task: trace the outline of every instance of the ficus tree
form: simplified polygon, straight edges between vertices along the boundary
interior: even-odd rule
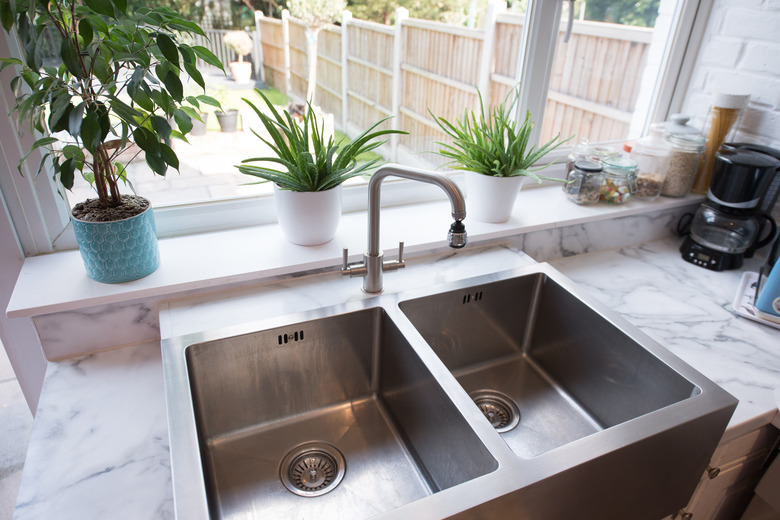
[[[184,96],[184,84],[187,77],[205,90],[205,82],[197,67],[198,58],[221,69],[222,63],[205,47],[188,43],[194,34],[205,35],[200,27],[168,8],[148,8],[128,9],[127,0],[0,0],[0,16],[4,29],[17,35],[24,54],[23,59],[0,57],[1,67],[15,67],[16,73],[11,85],[17,97],[14,108],[21,122],[26,122],[43,137],[37,139],[23,161],[36,149],[41,149],[43,157],[37,171],[41,171],[46,161],[51,159],[55,178],[67,189],[71,189],[77,172],[94,185],[102,207],[117,206],[121,200],[119,184],[126,180],[125,169],[116,158],[134,142],[144,153],[146,162],[154,173],[163,176],[169,167],[178,169],[179,161],[171,146],[171,138],[183,138],[192,128],[192,118],[199,118],[197,110],[200,104],[219,105],[217,101],[206,95]]]

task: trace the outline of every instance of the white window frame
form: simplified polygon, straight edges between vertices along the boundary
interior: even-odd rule
[[[30,165],[39,163],[32,158],[23,178],[17,175],[0,175],[0,184],[24,252],[28,256],[76,248],[75,238],[68,219],[69,209],[46,170],[36,177]],[[654,87],[648,122],[662,120],[681,107],[711,7],[710,0],[679,0],[672,33],[668,40],[660,73]],[[524,48],[516,73],[521,89],[517,117],[528,109],[536,116],[535,132],[541,128],[561,14],[563,0],[529,0],[526,28],[522,42]],[[272,196],[259,197],[192,204],[156,209],[155,213],[159,237],[163,237],[243,227],[275,222]],[[407,181],[387,182],[383,190],[383,206],[410,204],[441,198],[441,193],[434,188]],[[4,138],[1,150],[5,167],[15,174],[16,164],[29,145],[29,138],[19,138],[13,143]],[[344,188],[344,212],[364,210],[367,202],[365,185]],[[7,117],[13,98],[5,81],[1,92],[5,110],[0,118]],[[13,55],[21,55],[16,38],[6,35],[5,42]],[[559,149],[545,157],[546,161],[559,161],[568,151]],[[10,116],[11,129],[16,126]],[[548,173],[556,175],[552,167]]]

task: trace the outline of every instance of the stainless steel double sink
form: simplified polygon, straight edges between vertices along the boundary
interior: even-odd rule
[[[595,300],[547,264],[450,283],[433,289],[386,295],[309,312],[163,341],[163,349],[175,506],[178,519],[224,518],[313,519],[416,518],[611,519],[657,520],[685,505],[736,407],[735,399]]]

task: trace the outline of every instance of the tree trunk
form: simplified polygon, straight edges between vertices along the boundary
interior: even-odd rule
[[[307,28],[305,32],[307,43],[308,69],[307,100],[313,107],[315,103],[316,80],[317,70],[317,44],[319,29]]]

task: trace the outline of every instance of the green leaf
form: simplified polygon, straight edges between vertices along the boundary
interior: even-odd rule
[[[162,79],[165,86],[168,91],[173,99],[179,102],[181,102],[183,98],[183,86],[180,79],[176,75],[173,71],[169,71]]]
[[[179,56],[177,48],[172,39],[167,35],[163,33],[158,33],[156,40],[157,45],[164,57],[169,61],[177,66],[179,65]]]
[[[174,119],[178,127],[182,134],[188,134],[192,129],[193,125],[190,116],[180,109],[176,109],[174,112]]]
[[[195,97],[200,102],[217,108],[221,110],[222,109],[221,105],[215,98],[205,95],[200,95]]]
[[[150,118],[151,122],[151,125],[154,130],[164,141],[168,142],[170,138],[171,130],[170,124],[168,123],[167,119],[159,116],[154,115]]]
[[[96,110],[89,110],[83,120],[81,126],[80,137],[85,148],[94,154],[100,141],[101,130],[100,125],[99,116]]]
[[[82,102],[70,111],[68,119],[68,132],[73,136],[78,136],[80,132],[82,124],[83,116],[85,109],[85,102]]]
[[[71,158],[68,158],[60,164],[59,173],[59,178],[60,182],[67,190],[71,190],[73,186],[74,182],[75,161]]]
[[[162,156],[158,154],[146,153],[146,161],[148,165],[149,165],[153,172],[161,176],[165,176],[168,166]]]
[[[14,14],[8,1],[2,1],[0,4],[0,20],[4,29],[9,33],[14,23]]]
[[[84,0],[84,4],[86,5],[95,12],[106,16],[110,18],[114,18],[115,14],[114,10],[114,6],[110,0]]]
[[[179,162],[178,158],[176,154],[170,146],[161,143],[160,148],[160,154],[165,163],[171,167],[177,170],[179,169]]]
[[[83,78],[84,76],[79,58],[75,47],[72,40],[69,38],[62,39],[60,51],[62,60],[68,71],[76,77],[79,78]]]
[[[224,67],[220,60],[209,50],[205,47],[196,45],[197,46],[192,46],[192,50],[197,54],[197,56],[208,64],[219,68],[219,69],[224,71]]]
[[[87,18],[82,18],[78,23],[78,31],[83,41],[85,47],[89,45],[92,40],[94,35],[94,31],[91,24]]]
[[[189,63],[184,62],[183,66],[188,75],[202,88],[205,90],[206,86],[205,87],[205,82],[202,76],[197,67]]]
[[[133,137],[136,144],[148,155],[160,155],[160,143],[154,133],[147,129],[142,127],[134,129]]]
[[[127,14],[127,0],[114,0],[115,5],[123,14]]]
[[[137,89],[134,95],[131,96],[133,101],[140,107],[149,112],[153,111],[155,107],[153,102],[144,89]]]
[[[193,33],[197,34],[201,36],[206,36],[202,29],[198,24],[188,20],[180,18],[175,18],[170,21],[168,25],[172,28],[177,30],[181,32],[189,33]]]

